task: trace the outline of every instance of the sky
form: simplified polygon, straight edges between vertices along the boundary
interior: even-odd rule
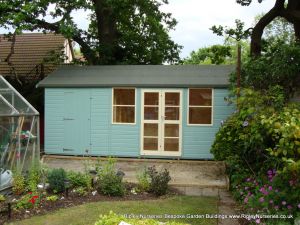
[[[214,34],[208,29],[214,25],[220,25],[234,27],[235,23],[234,24],[235,19],[239,19],[245,22],[245,29],[253,26],[254,19],[256,15],[269,11],[272,7],[275,1],[273,0],[263,0],[260,4],[255,0],[253,2],[250,6],[244,7],[236,3],[236,0],[169,0],[169,4],[161,7],[161,10],[172,13],[172,15],[178,22],[175,30],[170,32],[171,38],[178,44],[184,46],[180,55],[183,58],[187,57],[191,51],[196,50],[202,47],[206,47],[215,44],[223,44],[223,38]],[[83,11],[78,11],[73,14],[75,22],[82,28],[87,28],[88,24],[87,17],[87,13]],[[6,32],[0,28],[0,33]]]

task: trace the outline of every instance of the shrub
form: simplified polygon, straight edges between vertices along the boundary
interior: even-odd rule
[[[116,214],[111,211],[110,212],[108,215],[101,215],[100,218],[94,225],[113,225],[120,224],[122,221],[128,223],[132,225],[160,225],[163,223],[154,220],[152,219],[145,219],[141,220],[137,219],[128,219],[123,216],[119,215]],[[166,225],[186,225],[186,224],[174,222],[167,222],[162,224]]]
[[[19,173],[15,172],[17,173],[13,173],[13,178],[12,189],[13,193],[17,195],[22,195],[20,194],[24,193],[26,185],[25,184],[25,179],[23,175]]]
[[[0,195],[0,202],[2,202],[6,200],[5,196],[1,194]]]
[[[115,162],[113,159],[109,159],[107,163],[103,165],[103,169],[98,169],[98,190],[105,195],[114,196],[123,196],[125,193],[125,188],[123,183],[122,182],[122,176],[118,176],[118,175],[115,168]]]
[[[85,187],[78,187],[74,189],[74,192],[78,194],[80,196],[85,196],[89,193],[87,192]]]
[[[150,177],[147,170],[145,169],[144,168],[143,172],[139,173],[137,176],[138,183],[137,187],[140,192],[148,192],[150,188]]]
[[[49,188],[55,193],[60,193],[64,191],[65,191],[65,181],[67,177],[66,176],[66,172],[61,168],[59,169],[54,169],[48,172],[48,176]]]
[[[158,196],[165,195],[167,192],[168,188],[168,184],[171,179],[169,172],[167,169],[162,170],[164,171],[158,172],[154,166],[148,168],[148,172],[150,179],[150,187],[149,192],[153,193]]]
[[[92,179],[90,175],[81,173],[80,172],[76,172],[70,171],[71,172],[67,172],[67,177],[70,182],[72,187],[74,188],[81,187],[85,188],[86,190],[90,190],[91,188],[91,179]]]

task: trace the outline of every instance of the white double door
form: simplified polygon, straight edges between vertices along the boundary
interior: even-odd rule
[[[182,120],[182,90],[155,90],[148,90],[142,90],[142,102],[141,106],[142,110],[141,115],[141,155],[152,155],[175,156],[180,156],[181,152]]]

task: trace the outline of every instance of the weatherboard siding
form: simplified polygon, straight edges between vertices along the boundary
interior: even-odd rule
[[[49,154],[80,155],[88,153],[97,156],[140,157],[141,107],[141,88],[136,88],[136,123],[128,125],[122,124],[112,124],[112,88],[46,88],[45,93],[45,152]],[[214,140],[215,134],[218,131],[221,121],[227,118],[233,110],[233,106],[228,106],[224,99],[228,94],[227,89],[214,89],[213,126],[191,126],[187,125],[188,100],[188,88],[182,88],[183,92],[182,117],[182,158],[191,159],[208,159],[213,157],[209,151]],[[64,140],[65,136],[71,140]],[[63,120],[68,118],[73,120]],[[67,150],[74,149],[71,151]]]

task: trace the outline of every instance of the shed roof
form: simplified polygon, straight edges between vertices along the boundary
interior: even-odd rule
[[[234,66],[222,65],[174,65],[170,66],[166,65],[119,65],[115,66],[63,66],[59,68],[43,80],[38,83],[37,87],[106,87],[110,86],[129,87],[133,86],[136,87],[225,87],[229,85],[229,74],[234,70]]]

